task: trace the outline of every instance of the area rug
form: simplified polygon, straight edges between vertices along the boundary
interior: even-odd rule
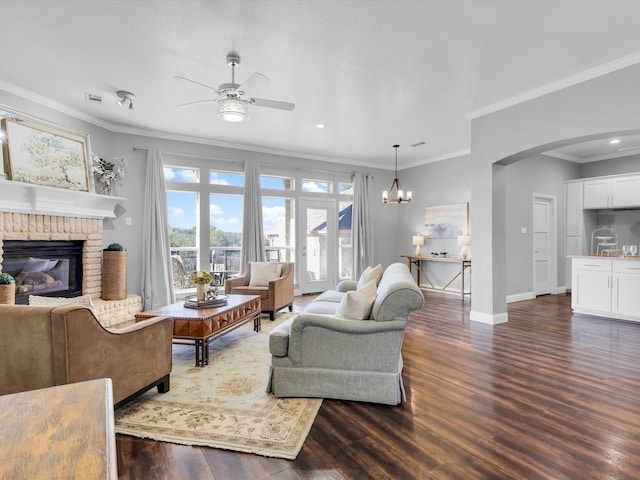
[[[280,314],[274,323],[263,317],[261,332],[254,332],[251,321],[210,344],[210,365],[200,368],[194,366],[194,347],[174,345],[170,392],[161,395],[154,389],[116,411],[115,429],[117,433],[186,445],[198,445],[295,460],[307,436],[322,403],[322,399],[279,399],[265,392],[269,370],[268,334],[274,326],[290,318],[291,314]]]

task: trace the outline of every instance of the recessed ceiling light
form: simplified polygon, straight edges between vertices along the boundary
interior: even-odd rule
[[[616,144],[620,143],[620,139],[613,139],[608,143],[612,144]]]
[[[317,123],[319,124],[316,124],[316,128],[321,129],[325,128],[325,124],[321,123]]]

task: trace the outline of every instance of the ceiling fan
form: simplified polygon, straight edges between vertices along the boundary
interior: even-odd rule
[[[182,76],[174,76],[174,78],[184,80],[204,87],[212,90],[222,98],[218,99],[209,99],[185,103],[177,106],[183,106],[209,102],[218,102],[218,118],[231,122],[238,122],[248,119],[247,109],[249,105],[265,107],[291,111],[295,108],[295,104],[286,102],[250,97],[245,97],[245,91],[240,89],[255,77],[260,76],[268,80],[270,80],[266,75],[256,72],[248,79],[240,84],[235,83],[235,69],[240,63],[240,56],[235,53],[229,53],[226,58],[228,64],[232,70],[232,74],[231,83],[223,83],[217,88],[193,80]]]

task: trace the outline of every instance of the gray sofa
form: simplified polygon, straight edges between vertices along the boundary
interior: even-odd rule
[[[399,404],[406,399],[402,378],[403,364],[401,350],[407,319],[410,312],[421,308],[424,304],[424,296],[404,263],[395,263],[386,268],[378,285],[376,298],[368,320],[351,320],[334,315],[346,291],[355,289],[357,281],[340,282],[337,291],[324,292],[302,312],[275,328],[269,335],[269,345],[271,356],[270,373],[267,392],[279,397],[313,397],[372,402],[393,405]]]

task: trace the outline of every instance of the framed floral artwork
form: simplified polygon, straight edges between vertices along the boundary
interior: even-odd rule
[[[10,180],[67,189],[89,192],[91,188],[91,181],[88,148],[88,134],[83,134],[27,120],[12,118],[3,118],[2,127],[6,140],[3,145],[6,165],[5,170]]]

